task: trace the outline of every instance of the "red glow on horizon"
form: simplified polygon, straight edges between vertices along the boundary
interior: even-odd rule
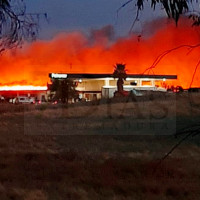
[[[7,52],[0,56],[0,68],[1,72],[0,83],[1,86],[45,86],[49,79],[48,75],[50,72],[57,73],[97,73],[101,74],[109,73],[109,74],[113,73],[115,63],[126,63],[127,74],[141,74],[149,67],[150,67],[157,57],[159,55],[163,52],[181,45],[195,45],[200,43],[200,27],[191,27],[191,24],[186,20],[181,20],[177,28],[174,23],[169,23],[161,28],[154,34],[146,38],[141,37],[139,42],[136,34],[126,38],[121,38],[116,41],[109,41],[109,40],[106,34],[98,34],[91,42],[91,39],[78,32],[70,33],[64,33],[59,35],[50,41],[37,41],[24,47],[16,52]],[[185,88],[188,88],[191,82],[192,76],[200,56],[200,48],[197,48],[190,50],[187,47],[181,48],[166,55],[153,70],[154,74],[173,75],[177,75],[178,79],[175,85],[180,85]],[[200,87],[200,80],[199,76],[200,72],[200,66],[197,70],[192,87]],[[148,26],[154,29],[154,21]]]
[[[21,85],[18,85],[14,86],[0,86],[0,91],[43,91],[47,90],[47,86],[39,86],[27,85],[25,86]]]

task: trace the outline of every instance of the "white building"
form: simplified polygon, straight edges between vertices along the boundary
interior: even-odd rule
[[[103,97],[108,98],[112,98],[114,95],[114,93],[117,89],[117,79],[113,79],[112,74],[62,74],[50,73],[49,76],[52,79],[71,79],[77,83],[77,89],[81,98],[83,98],[87,100],[99,99]],[[129,91],[133,89],[140,90],[144,90],[161,91],[166,92],[167,90],[167,81],[170,80],[176,80],[178,76],[174,75],[151,75],[131,74],[127,74],[127,78],[124,82],[124,89],[125,91]]]

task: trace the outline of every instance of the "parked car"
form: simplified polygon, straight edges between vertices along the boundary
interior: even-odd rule
[[[5,103],[6,101],[4,97],[0,95],[0,103]]]
[[[130,91],[132,92],[132,94],[136,96],[143,96],[143,93],[139,90],[134,89]]]
[[[35,101],[35,105],[48,104],[48,102],[47,101],[43,101],[38,99],[36,100]]]
[[[175,86],[177,87],[172,87],[167,89],[167,92],[179,93],[184,92],[184,88],[183,90],[182,86]]]
[[[200,92],[200,88],[194,87],[195,88],[190,88],[189,87],[188,92],[192,93],[190,92],[196,92],[194,93],[199,92]]]
[[[13,99],[12,98],[12,103],[15,104],[35,104],[35,98],[33,97],[21,96],[19,96],[17,97]]]

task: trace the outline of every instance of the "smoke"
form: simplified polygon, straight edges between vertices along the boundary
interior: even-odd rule
[[[114,29],[112,25],[108,25],[106,26],[105,26],[100,29],[93,29],[91,30],[90,39],[91,43],[96,44],[100,44],[104,43],[105,45],[108,44],[114,39]]]
[[[156,28],[156,32],[151,32],[146,38],[146,34],[142,35],[138,41],[138,35],[132,35],[126,38],[119,38],[114,41],[114,32],[112,26],[106,26],[99,30],[92,30],[89,37],[80,32],[64,33],[58,35],[50,41],[37,41],[31,44],[27,44],[21,49],[15,52],[9,51],[3,54],[0,58],[0,68],[1,72],[0,85],[10,85],[14,83],[24,83],[43,86],[49,81],[48,75],[50,72],[61,73],[113,73],[115,63],[126,63],[127,73],[143,73],[146,68],[150,67],[159,54],[167,50],[172,49],[181,45],[194,45],[200,43],[200,27],[192,27],[188,20],[182,19],[177,27],[171,22],[162,24],[162,20],[156,23],[152,22],[148,24],[148,30],[155,30],[155,24],[162,26]],[[177,74],[178,78],[177,85],[181,85],[186,88],[189,87],[195,67],[199,60],[200,48],[189,49],[185,47],[173,51],[165,56],[152,71],[156,74]],[[200,86],[200,80],[199,75],[200,69],[198,69],[192,86]]]

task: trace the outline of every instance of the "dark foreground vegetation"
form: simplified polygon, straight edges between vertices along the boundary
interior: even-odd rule
[[[135,110],[136,103],[141,111],[145,122],[149,120],[150,104],[157,117],[166,117],[165,121],[175,120],[176,131],[182,130],[187,127],[191,128],[199,124],[200,109],[198,107],[198,96],[192,97],[193,106],[186,95],[182,95],[154,102],[158,107],[151,103],[156,99],[142,102],[130,102],[126,104],[122,103],[76,106],[72,106],[68,108],[62,106],[52,107],[44,106],[39,108],[20,105],[15,108],[20,110],[14,112],[10,107],[5,111],[1,113],[0,127],[1,131],[0,150],[0,199],[53,200],[71,199],[75,200],[100,199],[105,200],[142,199],[156,199],[163,200],[170,199],[191,200],[200,198],[200,134],[190,137],[185,141],[168,157],[160,163],[160,159],[183,137],[183,133],[174,137],[175,133],[165,134],[163,130],[154,134],[152,130],[140,129],[141,136],[137,133],[131,123],[138,122],[138,116]],[[167,114],[163,115],[165,104],[169,109]],[[126,124],[128,119],[129,125]]]
[[[142,152],[138,150],[137,152],[113,153],[104,152],[97,154],[84,154],[79,152],[45,153],[33,153],[1,154],[0,167],[1,189],[1,199],[81,199],[171,199],[199,199],[200,195],[199,160],[190,155],[179,157],[174,156],[166,161],[155,171],[156,161],[152,159],[150,152]],[[187,147],[191,148],[192,144],[180,149],[183,153]],[[191,151],[198,156],[195,147]]]

